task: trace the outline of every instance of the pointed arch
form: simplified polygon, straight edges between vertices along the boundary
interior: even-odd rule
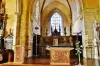
[[[64,29],[63,25],[63,21],[62,17],[58,12],[54,12],[51,17],[50,20],[50,28],[52,28],[51,32],[55,30],[56,28],[59,33],[60,31],[60,35],[63,36],[64,34],[63,29],[64,31],[63,27]]]
[[[45,31],[46,33],[45,29],[48,27],[49,21],[49,20],[52,14],[57,11],[58,13],[59,11],[59,14],[64,18],[62,19],[66,19],[65,20],[64,24],[68,24],[66,25],[71,26],[72,19],[71,18],[71,13],[69,8],[63,4],[57,1],[56,1],[54,2],[53,2],[45,7],[42,13],[41,23],[42,27],[42,35],[45,35]],[[67,21],[67,22],[66,23],[66,21]]]

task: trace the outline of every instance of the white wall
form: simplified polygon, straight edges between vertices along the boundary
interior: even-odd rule
[[[36,35],[40,35],[40,17],[39,4],[39,0],[36,4],[35,9],[33,10],[35,10],[33,14],[33,22],[32,27],[33,25],[32,29],[33,27],[33,33],[38,34]],[[38,27],[38,29],[34,29],[37,27]]]
[[[79,19],[81,18],[80,12],[80,8],[79,1],[77,0],[73,0],[71,5],[72,11],[72,34],[75,35],[75,34],[80,32],[83,31],[83,23],[84,25],[83,20]]]

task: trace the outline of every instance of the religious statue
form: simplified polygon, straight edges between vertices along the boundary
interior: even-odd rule
[[[95,39],[99,40],[99,26],[96,20],[93,25],[94,37]]]
[[[96,23],[98,22],[96,20],[93,25],[94,35],[94,46],[96,46],[94,50],[95,50],[95,58],[97,59],[100,55],[100,24]],[[98,54],[98,55],[97,56],[97,54]]]

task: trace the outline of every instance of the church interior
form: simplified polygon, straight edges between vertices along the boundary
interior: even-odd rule
[[[26,66],[59,66],[57,65],[64,66],[91,66],[100,66],[100,19],[100,0],[0,0],[0,65],[5,66],[9,65],[10,66],[16,65],[21,66],[19,65]]]

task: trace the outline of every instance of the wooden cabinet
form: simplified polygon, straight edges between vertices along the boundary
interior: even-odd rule
[[[9,62],[13,62],[14,60],[14,51],[12,50],[0,49],[0,65],[2,63]]]
[[[54,39],[58,39],[58,45],[68,45],[73,46],[73,37],[69,36],[57,36],[59,37],[51,36],[45,36],[47,37],[42,37],[42,39],[41,43],[42,41],[41,45],[46,45],[44,46],[49,45],[53,45],[53,41]]]
[[[2,49],[0,49],[0,56],[1,60],[0,58],[0,63],[3,63],[8,61],[8,52],[7,54],[6,50]]]

